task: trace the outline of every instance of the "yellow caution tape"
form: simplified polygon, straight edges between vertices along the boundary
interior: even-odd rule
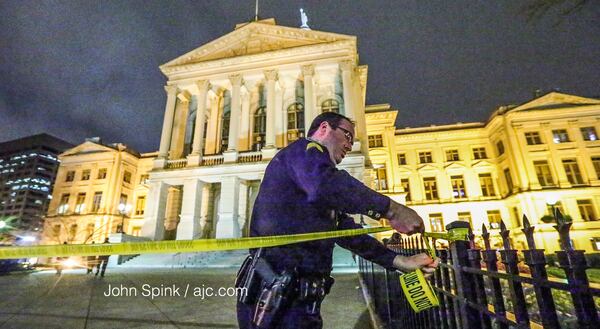
[[[411,307],[416,313],[433,307],[439,306],[439,301],[430,284],[425,278],[421,270],[417,268],[415,271],[401,275],[399,278],[402,289]]]
[[[449,241],[468,241],[469,228],[454,228],[445,233],[437,232],[425,232],[421,234],[425,237],[429,237],[437,239],[441,239]]]
[[[289,244],[332,238],[336,238],[390,231],[392,227],[378,227],[372,228],[353,229],[278,236],[218,239],[158,241],[138,242],[128,242],[113,244],[76,244],[44,245],[21,247],[10,247],[0,248],[0,259],[16,259],[21,258],[44,257],[85,256],[141,254],[217,251],[279,246]]]

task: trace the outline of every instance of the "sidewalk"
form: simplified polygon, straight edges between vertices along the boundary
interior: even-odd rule
[[[0,290],[2,294],[0,301],[0,328],[188,328],[237,328],[235,310],[235,297],[211,297],[203,296],[209,288],[232,287],[236,269],[135,269],[117,268],[108,270],[105,278],[86,275],[83,269],[64,271],[62,276],[56,276],[53,271],[4,276],[0,277]],[[336,283],[323,305],[324,328],[370,328],[368,313],[358,285],[357,273],[335,273]],[[109,287],[121,294],[128,293],[132,296],[104,296],[110,292]],[[150,286],[162,295],[157,297],[142,296],[151,292]],[[186,286],[189,292],[184,298]]]

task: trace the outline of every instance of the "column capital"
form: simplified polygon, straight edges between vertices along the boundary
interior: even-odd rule
[[[240,86],[242,82],[242,75],[238,74],[232,74],[234,75],[229,75],[229,79],[232,84],[232,85],[236,86]]]
[[[345,71],[349,71],[353,70],[354,66],[354,64],[352,60],[343,60],[345,61],[341,61],[339,65],[341,70],[345,72]]]
[[[265,70],[264,73],[266,79],[270,81],[275,80],[278,78],[278,71],[274,69],[270,70]]]
[[[182,102],[189,102],[191,99],[191,95],[187,90],[183,90],[181,93],[177,94],[178,99]]]
[[[314,74],[315,69],[315,65],[313,64],[307,64],[309,65],[304,65],[301,67],[303,76],[313,76]]]
[[[209,80],[198,80],[194,82],[194,84],[197,89],[193,91],[193,94],[197,95],[197,94],[208,91],[209,84]]]
[[[165,86],[164,87],[165,92],[166,91],[168,95],[175,95],[177,91],[177,86],[173,85],[167,85]]]

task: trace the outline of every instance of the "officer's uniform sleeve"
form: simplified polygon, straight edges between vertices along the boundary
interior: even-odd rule
[[[379,220],[389,209],[390,198],[367,187],[344,170],[338,170],[330,159],[327,149],[311,141],[307,146],[303,156],[299,156],[289,163],[293,178],[298,186],[307,194],[308,201],[320,204],[333,209],[352,214],[360,213]]]
[[[366,259],[391,270],[395,269],[393,265],[393,261],[397,254],[384,246],[381,242],[369,235],[361,235],[359,236],[345,237],[336,239],[336,243],[343,248],[351,251]],[[338,217],[338,229],[351,229],[362,228],[360,224],[355,223],[353,219],[345,214],[340,214]]]

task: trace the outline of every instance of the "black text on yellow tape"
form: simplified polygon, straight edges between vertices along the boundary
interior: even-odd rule
[[[365,234],[378,233],[391,230],[391,227],[368,228],[342,230],[300,234],[260,237],[217,239],[189,240],[134,242],[128,242],[113,244],[101,244],[45,245],[21,247],[10,247],[0,248],[0,259],[11,259],[41,257],[88,256],[111,255],[141,254],[164,253],[218,251],[280,246],[290,244],[324,239],[345,237]]]
[[[430,284],[425,278],[421,270],[418,269],[412,272],[404,274],[399,277],[401,286],[406,297],[411,307],[416,313],[439,305],[439,301]]]

